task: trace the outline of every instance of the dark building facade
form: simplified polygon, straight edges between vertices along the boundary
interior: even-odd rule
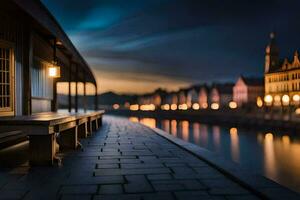
[[[27,115],[33,113],[47,111],[56,111],[57,106],[56,97],[57,96],[56,87],[57,82],[84,82],[82,83],[91,82],[97,87],[96,81],[91,70],[85,61],[78,52],[56,20],[40,1],[30,0],[4,0],[0,2],[0,67],[0,116]],[[55,66],[60,68],[60,76],[53,78],[49,75],[49,68]],[[69,110],[71,105],[71,96],[69,95]],[[69,86],[69,94],[71,90],[71,86]],[[75,107],[77,102],[75,97]]]

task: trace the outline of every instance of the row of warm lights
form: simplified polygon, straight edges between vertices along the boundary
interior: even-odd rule
[[[154,111],[155,109],[155,105],[153,104],[148,104],[146,105],[142,105],[140,106],[140,110],[145,111]]]
[[[267,95],[264,97],[264,101],[268,107],[269,106],[273,104],[271,103],[274,103],[274,105],[280,105],[282,101],[282,105],[286,106],[289,105],[290,101],[291,101],[289,95],[286,94],[281,97],[279,95],[275,95],[274,97],[271,95]],[[294,95],[293,95],[292,99],[295,103],[299,103],[300,101],[300,95],[296,94]],[[258,98],[257,100],[257,104],[260,108],[262,105],[262,103],[260,98]]]
[[[133,111],[139,111],[137,110],[148,111],[154,111],[156,108],[154,104],[141,105],[135,104],[131,104],[133,105],[129,105],[129,109]],[[181,105],[174,104],[168,105],[170,104],[164,104],[162,105],[161,106],[161,110],[188,110],[188,105],[186,104],[179,104]],[[237,107],[237,103],[232,101],[230,102],[229,103],[229,108],[234,109],[238,108]],[[220,107],[218,103],[212,103],[211,105],[211,109],[214,110],[218,110]],[[196,103],[192,104],[192,109],[195,110],[199,110],[200,108],[200,104]],[[120,105],[118,104],[113,104],[112,108],[116,110],[120,108]],[[205,104],[202,104],[201,109],[205,109],[208,107],[207,103],[203,103]]]

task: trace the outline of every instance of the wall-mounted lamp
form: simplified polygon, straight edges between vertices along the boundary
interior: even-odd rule
[[[61,74],[60,71],[60,66],[59,66],[55,64],[54,64],[48,67],[48,73],[49,77],[54,78],[59,78]]]

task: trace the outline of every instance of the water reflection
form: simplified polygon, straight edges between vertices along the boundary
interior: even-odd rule
[[[139,122],[151,128],[156,128],[156,120],[153,118],[143,118],[139,120]]]
[[[230,129],[230,134],[231,150],[231,157],[233,161],[238,162],[240,161],[240,154],[239,141],[238,132],[237,128],[234,127]]]
[[[170,132],[170,120],[163,120],[162,123],[162,129],[167,132]]]
[[[185,120],[157,120],[149,118],[139,119],[133,118],[132,121],[138,120],[147,126],[160,128],[174,136],[208,149],[217,153],[228,159],[238,163],[255,172],[260,173],[270,178],[279,183],[287,186],[292,189],[300,192],[300,137],[295,134],[289,133],[280,134],[280,133],[271,132],[265,133],[261,131],[257,131],[242,129],[234,127],[229,129],[221,126],[212,126],[198,122],[192,122]]]
[[[187,121],[182,121],[181,124],[181,129],[182,127],[181,133],[182,131],[182,139],[186,141],[190,140],[189,139],[189,122]]]
[[[215,148],[218,153],[220,149],[220,138],[221,130],[219,126],[213,126],[212,128],[213,140],[214,144],[214,148]]]
[[[193,139],[195,144],[199,144],[200,136],[200,123],[193,123]]]
[[[177,135],[177,121],[175,120],[171,120],[171,134],[176,137]]]

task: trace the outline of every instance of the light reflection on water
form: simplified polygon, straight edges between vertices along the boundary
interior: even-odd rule
[[[174,120],[157,120],[153,118],[140,119],[136,118],[130,118],[131,121],[138,121],[150,127],[156,127],[168,132],[174,136],[208,149],[229,159],[242,165],[249,170],[262,174],[269,178],[294,190],[300,192],[300,143],[299,136],[291,133],[285,133],[265,132],[252,130],[240,129],[234,127],[228,128],[220,126],[203,124],[198,122],[191,122],[186,120],[182,121]]]

